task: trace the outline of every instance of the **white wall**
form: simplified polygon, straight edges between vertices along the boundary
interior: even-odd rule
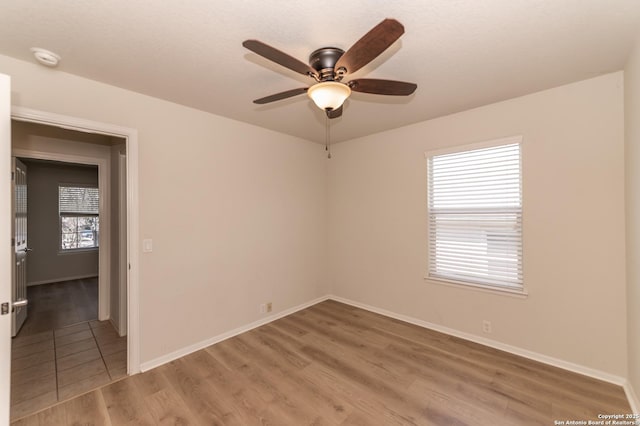
[[[335,145],[329,167],[329,238],[332,292],[342,297],[466,333],[476,335],[621,377],[627,374],[626,333],[624,202],[623,76],[620,72]],[[424,281],[427,265],[426,189],[426,166],[424,151],[511,136],[523,135],[523,197],[524,281],[529,297],[519,298]],[[494,333],[482,336],[481,325],[484,318],[492,322]]]
[[[259,319],[258,304],[273,301],[274,312],[302,304],[328,292],[325,286],[326,220],[326,158],[320,145],[153,98],[6,57],[0,55],[0,72],[12,76],[12,104],[138,129],[139,143],[139,239],[152,237],[154,252],[140,254],[140,316],[141,361],[146,362]]]
[[[626,199],[627,253],[626,251],[628,334],[628,358],[629,380],[636,394],[640,393],[640,33],[624,71],[625,95],[625,143]]]

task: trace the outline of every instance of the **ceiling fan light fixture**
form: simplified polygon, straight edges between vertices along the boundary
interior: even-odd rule
[[[318,83],[310,87],[307,92],[308,95],[321,110],[334,110],[340,107],[351,94],[351,88],[345,84],[333,81],[327,81]]]

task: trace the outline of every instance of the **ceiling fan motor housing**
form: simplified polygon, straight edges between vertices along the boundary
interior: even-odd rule
[[[336,74],[335,66],[338,60],[344,53],[342,49],[331,47],[324,47],[316,50],[309,55],[309,64],[313,69],[317,71],[320,81],[329,81],[334,80],[339,81],[342,76]]]

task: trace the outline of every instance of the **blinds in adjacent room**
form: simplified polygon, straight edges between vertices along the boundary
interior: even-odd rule
[[[69,186],[59,186],[59,213],[62,215],[71,215],[75,214],[82,215],[99,215],[99,193],[98,188]]]
[[[428,156],[429,264],[428,277],[513,291],[523,291],[522,262],[522,207],[520,142],[503,145]]]

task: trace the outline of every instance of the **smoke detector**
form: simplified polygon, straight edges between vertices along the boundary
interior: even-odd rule
[[[37,61],[41,64],[48,67],[56,67],[61,59],[59,55],[55,53],[45,49],[35,47],[30,49],[34,56]]]

